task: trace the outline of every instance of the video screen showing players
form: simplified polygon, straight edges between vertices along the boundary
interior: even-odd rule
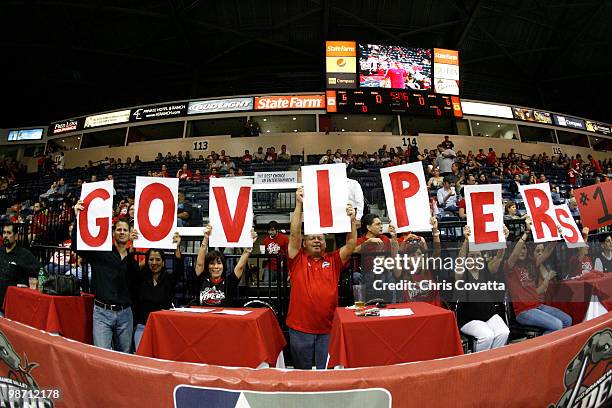
[[[359,64],[360,70],[359,75],[360,87],[398,89],[409,89],[427,91],[431,89],[432,66],[431,49],[417,48],[410,48],[398,46],[384,45],[359,44]]]

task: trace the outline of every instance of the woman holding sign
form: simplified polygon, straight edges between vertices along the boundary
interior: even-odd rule
[[[465,239],[457,257],[464,259],[464,267],[456,266],[455,271],[455,296],[458,300],[457,311],[457,319],[461,332],[476,338],[475,352],[501,347],[506,344],[510,331],[502,318],[496,313],[495,302],[503,300],[503,291],[497,291],[489,288],[491,282],[496,282],[495,276],[500,268],[506,248],[497,250],[495,256],[484,262],[483,254],[477,250],[468,252],[469,240],[471,233],[470,226],[465,226],[464,231]],[[504,234],[507,240],[509,233],[508,228],[504,224]],[[468,283],[474,285],[477,289],[465,289]],[[488,289],[480,289],[484,286]]]
[[[148,317],[151,312],[171,308],[174,300],[176,283],[183,274],[183,261],[181,255],[180,244],[181,238],[177,231],[173,238],[173,242],[177,244],[173,263],[174,269],[170,274],[166,269],[164,250],[151,248],[146,253],[146,262],[142,268],[135,272],[137,277],[133,292],[135,319],[136,326],[134,334],[134,344],[137,351]],[[132,234],[137,234],[134,229]],[[134,250],[130,254],[134,256]]]
[[[531,217],[527,217],[525,221],[526,226],[525,231],[520,237],[506,263],[505,268],[506,278],[512,299],[517,322],[521,324],[545,328],[545,334],[570,326],[572,322],[571,317],[559,309],[543,304],[543,298],[550,282],[556,274],[549,268],[541,268],[553,251],[556,243],[552,242],[536,255],[535,251],[531,255],[526,245],[532,225]]]
[[[202,278],[202,283],[198,304],[204,306],[216,306],[220,307],[235,306],[235,298],[238,286],[248,262],[248,260],[253,248],[244,248],[243,252],[232,272],[228,274],[225,270],[225,259],[222,253],[216,250],[208,251],[208,244],[212,228],[210,224],[204,228],[204,237],[198,252],[195,270],[197,276]],[[257,235],[252,228],[251,233],[254,243],[257,239]]]

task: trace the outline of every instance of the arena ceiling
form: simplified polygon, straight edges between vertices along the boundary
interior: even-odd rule
[[[612,1],[480,0],[225,0],[151,0],[71,1],[3,0],[0,5],[3,110],[0,127],[29,126],[88,113],[162,101],[237,94],[323,90],[324,86],[324,40],[354,40],[378,43],[458,49],[461,53],[461,97],[526,105],[612,122],[612,111],[608,102],[612,88]]]

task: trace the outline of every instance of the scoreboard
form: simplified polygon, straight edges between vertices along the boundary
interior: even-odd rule
[[[327,91],[327,112],[347,113],[384,114],[409,114],[439,117],[462,117],[461,105],[458,97],[436,94],[417,92],[410,90],[378,90],[374,91],[366,90],[348,90],[344,91]]]

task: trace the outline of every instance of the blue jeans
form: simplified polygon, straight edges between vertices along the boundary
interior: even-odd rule
[[[93,319],[93,337],[94,345],[98,347],[114,350],[130,354],[132,341],[133,321],[132,309],[129,307],[120,311],[113,311],[104,309],[94,304]]]
[[[137,325],[134,333],[134,337],[135,351],[137,351],[146,325],[138,324]]]
[[[302,332],[289,328],[290,344],[291,354],[294,368],[299,369],[312,369],[313,362],[317,369],[326,369],[330,334],[311,334]]]
[[[556,308],[542,304],[536,308],[534,308],[524,311],[517,316],[516,317],[516,321],[521,324],[540,327],[545,329],[544,335],[545,334],[571,326],[572,322],[572,318],[564,312]]]

